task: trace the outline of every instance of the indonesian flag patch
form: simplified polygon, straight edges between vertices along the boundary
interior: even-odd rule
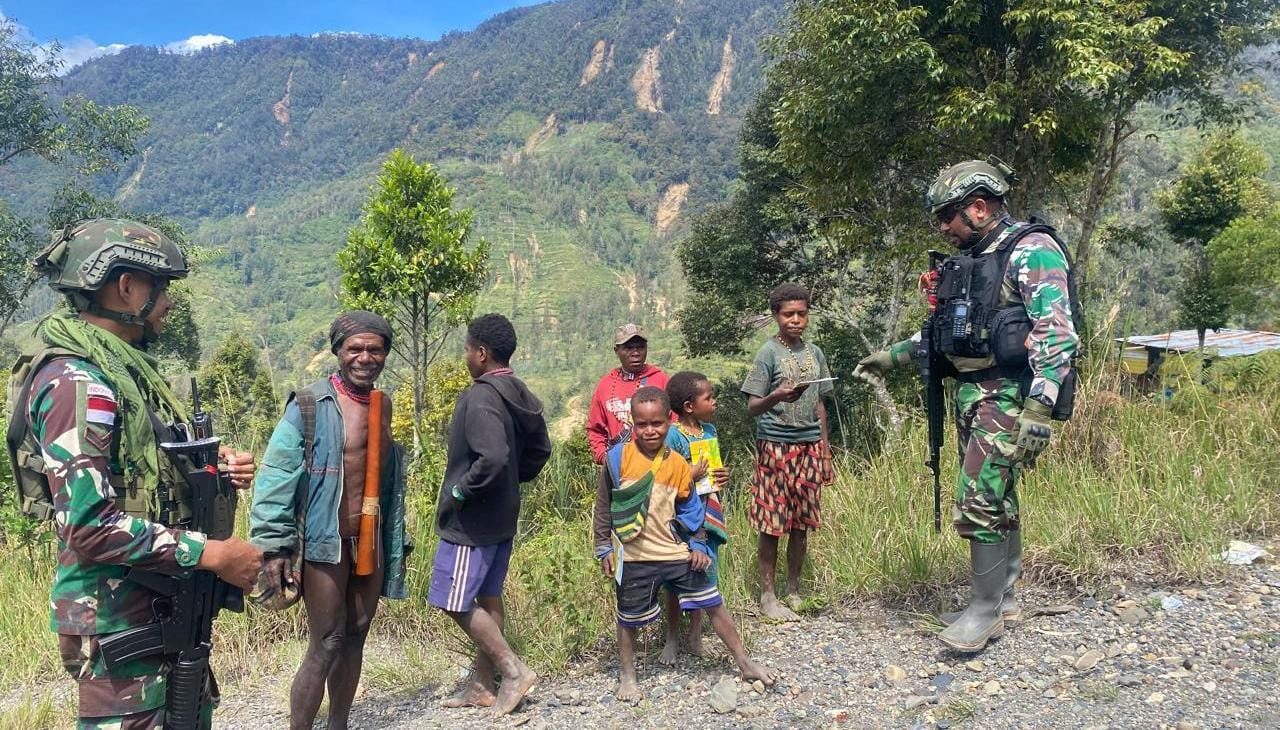
[[[109,387],[96,383],[88,383],[86,391],[87,398],[86,409],[86,422],[109,426],[113,426],[115,421],[117,406],[114,394]]]

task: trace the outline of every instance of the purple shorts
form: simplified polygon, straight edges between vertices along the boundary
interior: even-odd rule
[[[496,597],[501,595],[508,569],[512,546],[511,539],[496,544],[481,546],[458,545],[442,539],[436,552],[428,598],[429,605],[454,613],[464,613],[470,611],[476,597]]]

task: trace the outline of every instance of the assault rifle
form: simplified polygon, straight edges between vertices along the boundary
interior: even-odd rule
[[[173,656],[173,668],[169,677],[164,727],[168,730],[193,730],[198,727],[205,709],[206,685],[210,698],[218,697],[217,685],[209,669],[212,623],[220,609],[243,612],[243,595],[239,589],[218,579],[211,571],[194,570],[186,577],[170,576],[131,568],[126,577],[158,594],[152,603],[156,622],[106,636],[100,642],[101,653],[108,669],[152,655]],[[212,435],[212,417],[201,410],[194,377],[192,389],[194,412],[189,430],[184,424],[169,426],[160,423],[153,413],[152,418],[160,448],[184,476],[190,496],[191,520],[175,526],[204,533],[211,539],[226,539],[233,531],[237,492],[217,469],[219,438]]]
[[[932,306],[937,300],[931,298],[931,308],[922,328],[919,346],[912,354],[924,383],[928,436],[928,458],[924,464],[933,472],[933,499],[935,532],[941,532],[941,501],[940,456],[944,438],[945,399],[942,381],[949,364],[936,350],[933,334],[933,322],[937,312]],[[929,250],[929,268],[931,272],[939,272],[946,255],[938,251]],[[932,286],[937,286],[936,280]]]

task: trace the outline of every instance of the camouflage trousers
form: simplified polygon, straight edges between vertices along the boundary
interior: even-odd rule
[[[960,468],[956,485],[952,521],[961,537],[985,543],[1002,542],[1010,531],[1019,529],[1019,507],[1016,484],[1020,468],[1015,458],[1016,426],[1022,403],[1019,381],[1010,379],[998,379],[979,383],[958,383],[955,395],[955,411]]]
[[[107,668],[98,647],[98,637],[58,634],[59,648],[64,667],[78,683],[78,729],[83,730],[150,730],[163,727],[170,664],[162,655],[137,660],[111,670]],[[211,728],[214,702],[206,702],[201,728]]]

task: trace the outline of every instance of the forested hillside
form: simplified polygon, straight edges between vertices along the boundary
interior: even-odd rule
[[[276,369],[291,378],[324,348],[324,327],[334,310],[338,276],[333,257],[356,219],[381,160],[396,146],[438,165],[458,189],[459,202],[476,209],[476,231],[493,245],[492,282],[479,307],[513,315],[525,339],[524,368],[547,377],[546,386],[566,389],[612,358],[606,339],[614,324],[632,317],[663,330],[681,292],[668,251],[694,212],[722,197],[737,168],[737,135],[742,114],[761,85],[764,40],[784,8],[781,0],[600,2],[572,0],[502,13],[475,30],[430,41],[346,35],[249,39],[184,56],[138,46],[72,70],[59,91],[110,104],[132,103],[153,122],[141,154],[95,185],[132,209],[154,211],[182,220],[194,240],[222,251],[195,280],[198,322],[214,342],[235,328],[263,337]],[[23,160],[0,171],[19,211],[34,215],[63,181],[44,163]],[[674,358],[679,348],[674,331],[656,336],[655,356]]]

